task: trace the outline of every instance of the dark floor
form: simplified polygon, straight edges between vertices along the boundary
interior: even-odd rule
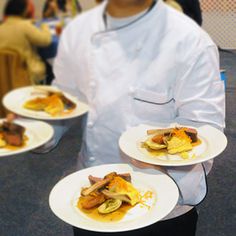
[[[58,147],[49,154],[39,155],[28,153],[15,156],[0,158],[0,236],[72,236],[72,228],[67,224],[63,222],[54,215],[49,208],[48,201],[48,197],[51,189],[60,179],[76,170],[76,164],[77,154],[79,147],[81,128],[77,127],[76,129],[72,129],[63,139]],[[227,123],[226,134],[228,138],[228,147],[222,156],[215,159],[215,165],[208,179],[209,187],[209,192],[207,198],[198,208],[200,212],[197,236],[236,236],[236,159],[235,148],[233,148],[236,144],[236,62],[236,55],[228,52],[221,52],[221,68],[226,69],[228,78],[226,91],[227,99]]]
[[[209,191],[206,200],[199,206],[200,214],[197,236],[231,236],[236,235],[236,146],[235,148],[236,142],[236,53],[225,52],[221,52],[221,68],[226,69],[228,79],[226,89],[226,128],[225,132],[228,139],[228,145],[224,153],[220,157],[215,159],[214,167],[208,178]]]

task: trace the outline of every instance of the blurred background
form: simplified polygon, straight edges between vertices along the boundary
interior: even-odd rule
[[[216,44],[220,46],[220,48],[225,49],[236,49],[236,0],[200,0],[202,12],[203,20],[203,27],[211,36],[214,40]],[[40,18],[43,5],[45,1],[43,0],[33,0],[35,7],[36,12],[35,13],[36,18]],[[83,11],[87,10],[94,6],[95,6],[95,0],[79,0]],[[5,3],[7,0],[0,0],[0,9],[2,10]],[[2,11],[0,16],[2,19]]]

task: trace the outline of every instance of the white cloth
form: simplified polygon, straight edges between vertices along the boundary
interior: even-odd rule
[[[128,128],[142,123],[155,125],[175,122],[188,123],[196,125],[207,123],[223,129],[224,125],[225,107],[224,85],[220,78],[217,48],[208,35],[191,20],[182,14],[166,6],[163,2],[159,0],[153,8],[139,20],[117,30],[106,30],[103,18],[106,2],[91,10],[79,16],[68,25],[62,34],[57,57],[54,66],[54,70],[56,77],[54,84],[89,104],[90,110],[84,139],[80,154],[79,164],[80,168],[109,163],[119,163],[124,161],[119,154],[118,140],[121,134]],[[179,206],[167,217],[170,218],[182,214],[191,208],[185,204],[194,205],[199,203],[204,197],[206,193],[205,175],[201,164],[192,166],[167,168],[164,170],[173,177],[179,188],[182,195],[178,202],[183,206]],[[210,161],[207,166],[208,173],[212,165]]]
[[[111,30],[113,29],[122,27],[138,19],[138,18],[143,16],[147,11],[146,9],[145,11],[144,11],[133,16],[121,18],[118,18],[110,16],[107,12],[105,15],[106,29]]]

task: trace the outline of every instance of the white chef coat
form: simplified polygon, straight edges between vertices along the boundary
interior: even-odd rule
[[[60,88],[76,96],[90,106],[85,133],[79,158],[80,168],[103,164],[124,162],[119,153],[118,141],[121,134],[130,127],[142,124],[163,125],[176,122],[198,126],[206,123],[224,129],[225,105],[224,84],[220,79],[218,51],[216,46],[205,32],[194,22],[183,14],[168,7],[160,0],[151,10],[133,23],[115,30],[106,30],[103,17],[107,1],[93,9],[82,14],[73,20],[65,29],[61,37],[58,53],[54,66],[54,70],[56,78],[54,82]],[[204,198],[206,191],[205,172],[202,164],[192,166],[164,168],[166,172],[174,179],[180,190],[180,196],[179,204],[168,218],[178,216],[190,209],[189,205],[196,205]],[[206,173],[210,171],[213,162],[206,162],[205,167]]]

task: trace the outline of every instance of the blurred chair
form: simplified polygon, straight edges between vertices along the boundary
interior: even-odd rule
[[[32,84],[31,81],[25,62],[19,54],[18,52],[10,49],[1,49],[0,52],[0,117],[5,117],[7,110],[3,107],[2,103],[2,99],[5,94],[14,89],[17,88],[30,85]]]

